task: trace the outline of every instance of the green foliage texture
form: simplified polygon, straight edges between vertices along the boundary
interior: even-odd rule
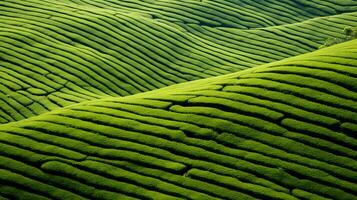
[[[99,200],[179,200],[299,200],[357,200],[357,40],[353,40],[356,36],[357,18],[357,1],[351,0],[111,0],[0,0],[0,200],[78,200],[82,199]],[[339,42],[324,43],[326,38],[336,38]],[[327,48],[319,49],[322,44]]]

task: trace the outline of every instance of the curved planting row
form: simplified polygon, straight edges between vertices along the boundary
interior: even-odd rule
[[[135,12],[144,16],[176,23],[193,24],[215,27],[228,27],[244,29],[259,28],[294,23],[317,17],[339,14],[346,12],[354,12],[357,8],[357,2],[353,0],[341,1],[335,0],[323,1],[315,0],[313,1],[299,0],[292,1],[288,0],[279,1],[275,0],[260,1],[240,0],[234,0],[222,1],[218,0],[202,1],[191,0],[179,1],[158,0],[142,1],[129,0],[121,1],[107,0],[103,1],[97,0],[71,0],[70,2],[82,5],[105,8],[113,11],[126,12]]]
[[[315,2],[308,3],[312,10],[301,10],[302,1],[265,1],[258,4],[251,1],[200,2],[196,1],[65,1],[8,0],[0,2],[0,124],[23,119],[79,102],[111,96],[125,96],[151,90],[178,83],[220,75],[229,73],[313,51],[328,37],[342,37],[342,29],[347,26],[356,26],[356,12],[350,12],[355,6],[355,1],[347,1],[343,3],[335,2],[335,12],[329,11],[332,1],[327,1],[320,5]],[[297,20],[288,20],[280,22],[266,22],[262,27],[269,26],[273,27],[247,30],[239,28],[212,27],[201,23],[176,23],[173,19],[185,21],[187,19],[197,20],[206,19],[229,20],[232,27],[262,21],[254,17],[265,18],[269,13],[270,19],[284,19],[271,12],[273,8],[280,11],[288,9],[289,19],[293,19],[292,15],[301,17]],[[311,13],[313,8],[324,12],[317,15]],[[250,15],[247,22],[237,15]],[[148,13],[157,13],[159,17],[151,19]],[[340,14],[314,19],[309,18],[328,15]],[[255,14],[257,9],[262,12],[262,17]],[[175,14],[176,10],[183,15]],[[218,12],[210,12],[215,8]],[[282,24],[284,26],[272,26]]]
[[[3,199],[152,199],[329,199],[357,200],[357,59],[357,40],[349,42],[292,58],[227,75],[174,85],[153,91],[125,97],[111,97],[79,103],[28,119],[0,126],[0,194]]]

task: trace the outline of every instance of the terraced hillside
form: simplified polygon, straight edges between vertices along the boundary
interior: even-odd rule
[[[227,75],[172,86],[154,91],[126,97],[112,97],[80,103],[24,120],[0,126],[1,177],[0,194],[6,199],[145,199],[343,199],[350,200],[357,199],[357,103],[357,40],[312,53]]]
[[[199,1],[193,0],[126,0],[122,1],[108,0],[1,0],[0,5],[0,200],[85,199],[103,200],[146,199],[162,200],[171,199],[226,199],[237,200],[252,199],[323,200],[327,199],[356,200],[357,194],[357,39],[318,50],[327,38],[344,38],[343,29],[348,26],[357,27],[357,0],[280,0],[228,0],[224,1],[212,0]]]
[[[95,1],[1,0],[0,5],[0,78],[0,101],[2,108],[0,114],[0,123],[20,120],[75,103],[110,96],[125,96],[183,82],[225,74],[294,56],[316,50],[328,37],[339,38],[343,36],[343,27],[357,25],[357,7],[357,1],[281,1],[185,1],[113,1],[105,0]]]

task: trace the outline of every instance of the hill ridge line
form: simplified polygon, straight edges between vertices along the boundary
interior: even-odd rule
[[[215,83],[220,83],[221,80],[225,78],[230,79],[235,79],[240,77],[238,76],[246,75],[250,73],[253,73],[259,70],[281,65],[284,65],[284,63],[299,61],[303,58],[310,56],[318,55],[322,55],[326,52],[330,52],[330,49],[336,49],[340,48],[344,50],[351,49],[355,49],[353,45],[357,44],[357,39],[354,40],[350,41],[339,44],[329,47],[304,54],[269,63],[264,64],[254,67],[235,72],[228,74],[222,75],[215,77],[210,77],[202,79],[180,83],[175,84],[160,88],[149,91],[139,93],[126,96],[111,96],[85,101],[62,107],[28,118],[17,121],[1,124],[0,123],[0,127],[5,126],[11,124],[15,124],[20,123],[24,120],[30,120],[33,118],[51,113],[61,112],[63,110],[70,109],[70,108],[102,101],[118,99],[127,99],[145,97],[149,97],[152,95],[158,94],[161,92],[169,92],[169,95],[175,95],[175,93],[170,93],[172,89],[180,89],[174,92],[186,91],[184,90],[193,86],[192,85],[199,86],[195,90],[205,89],[206,85],[215,85]],[[206,83],[210,80],[209,84]]]

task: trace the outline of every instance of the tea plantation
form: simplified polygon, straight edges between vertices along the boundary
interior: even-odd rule
[[[169,200],[174,199],[211,200],[300,200],[357,200],[357,40],[352,38],[347,41],[344,29],[357,26],[357,0],[349,0],[172,0],[0,0],[0,200],[40,200],[45,199],[68,200],[84,199],[97,200],[116,200],[137,199]],[[318,49],[330,38],[346,42]]]

